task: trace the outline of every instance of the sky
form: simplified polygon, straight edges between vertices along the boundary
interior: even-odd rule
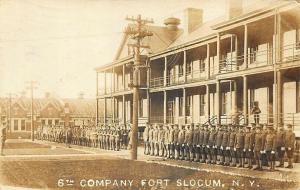
[[[26,81],[33,80],[39,82],[34,92],[36,97],[43,97],[46,92],[50,92],[52,95],[64,98],[76,98],[82,92],[89,98],[94,98],[96,93],[96,75],[95,68],[108,63],[112,61],[115,55],[123,34],[123,31],[127,23],[125,19],[126,15],[133,16],[141,14],[143,18],[153,18],[156,25],[163,25],[163,20],[171,16],[182,18],[182,13],[184,9],[190,7],[204,9],[204,21],[218,17],[225,13],[224,0],[111,0],[0,0],[0,97],[7,96],[10,92],[19,97],[23,91],[29,96],[29,91],[26,87]]]

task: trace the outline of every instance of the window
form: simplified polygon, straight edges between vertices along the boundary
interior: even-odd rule
[[[179,116],[182,116],[183,114],[183,97],[179,97]]]
[[[52,125],[52,120],[50,118],[48,121],[48,125]]]
[[[15,131],[18,130],[18,120],[14,120],[14,129]]]
[[[59,120],[57,118],[55,121],[55,125],[59,125]]]
[[[179,77],[183,76],[183,64],[179,64],[179,72],[178,70]]]
[[[200,59],[199,62],[200,73],[205,72],[205,64],[204,59]]]
[[[226,115],[227,111],[226,106],[227,108],[227,100],[228,96],[227,98],[227,93],[222,93],[222,110],[221,114],[224,115]]]
[[[186,68],[186,73],[187,75],[191,74],[192,70],[192,61],[191,61],[187,63]]]
[[[201,94],[200,95],[200,116],[204,116],[205,114],[205,95]]]
[[[25,120],[21,120],[21,130],[24,131],[25,129]]]
[[[43,125],[47,124],[46,123],[46,122],[43,118],[41,121],[42,126]]]
[[[187,96],[186,104],[186,108],[187,112],[186,110],[186,116],[191,116],[191,112],[192,106],[191,107],[192,101],[192,96]]]

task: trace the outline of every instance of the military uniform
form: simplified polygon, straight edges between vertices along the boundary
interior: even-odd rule
[[[221,161],[221,165],[223,162],[225,166],[229,166],[230,164],[229,165],[230,159],[230,154],[229,141],[230,131],[229,133],[228,128],[224,126],[224,132],[223,132],[221,148],[220,147],[222,154]]]
[[[153,132],[154,146],[154,154],[155,156],[159,156],[159,142],[158,135],[159,131],[158,130],[158,126],[156,126]]]
[[[246,131],[247,130],[245,134],[244,151],[243,149],[245,156],[246,160],[248,164],[248,168],[251,169],[252,167],[253,150],[253,141],[254,139],[252,138],[252,134],[250,130],[251,128],[251,126],[247,126],[246,129],[247,127]]]
[[[147,123],[143,133],[144,147],[144,154],[147,155],[149,154],[149,127]]]
[[[270,169],[272,171],[276,170],[275,169],[275,160],[276,140],[276,135],[274,131],[273,126],[268,126],[268,130],[265,141],[264,146],[264,150],[266,153],[267,159],[269,163]]]
[[[236,155],[235,142],[236,134],[235,127],[233,124],[230,132],[228,146],[228,150],[230,150],[231,164],[231,166],[235,167],[236,165]]]
[[[196,125],[196,127],[193,133],[193,147],[195,156],[194,160],[195,162],[199,162],[200,158],[200,149],[199,138],[200,132],[199,125]]]
[[[179,156],[182,161],[184,158],[184,153],[185,147],[183,146],[185,146],[184,142],[185,138],[185,132],[182,126],[181,126],[179,131],[178,138],[178,143],[180,151],[178,152],[180,152]]]
[[[223,157],[223,149],[222,144],[223,136],[224,132],[221,126],[218,126],[216,138],[216,145],[215,145],[217,150],[216,153],[218,155],[214,155],[218,158],[216,159],[219,160],[219,165],[223,165],[223,161],[222,161],[221,157]]]
[[[169,128],[168,143],[168,154],[169,156],[167,157],[174,159],[175,157],[175,148],[174,135],[175,131],[172,124],[171,126],[170,124]]]
[[[192,141],[193,135],[193,129],[188,125],[187,124],[187,129],[185,133],[185,142],[184,140],[185,146],[185,154],[186,158],[185,159],[189,161],[193,150],[192,149],[192,145],[193,139]]]
[[[240,128],[238,132],[236,133],[235,144],[236,155],[239,163],[238,167],[244,167],[244,145],[245,135],[243,130],[243,126],[240,126]]]
[[[210,134],[210,132],[208,128],[208,126],[206,126],[204,131],[203,134],[203,146],[205,151],[204,152],[204,156],[203,160],[205,163],[205,160],[207,164],[208,163],[208,159],[210,152],[210,148],[208,142]]]
[[[254,144],[254,156],[256,160],[257,164],[256,168],[254,169],[258,170],[262,170],[262,159],[261,154],[263,154],[264,144],[264,139],[265,137],[261,130],[261,126],[258,125],[256,128],[257,128],[257,131],[255,135]]]
[[[278,129],[278,130],[275,136],[276,150],[276,151],[278,155],[278,161],[280,162],[278,166],[278,167],[282,167],[284,166],[284,162],[285,146],[285,132],[283,126],[280,126]]]
[[[216,157],[217,153],[215,152],[217,152],[216,141],[217,131],[216,131],[214,126],[211,126],[211,130],[209,135],[208,144],[209,152],[208,163],[216,164]]]
[[[154,130],[152,126],[150,126],[149,131],[149,142],[150,146],[149,149],[150,147],[149,154],[153,156],[154,154],[154,148],[155,144],[154,140],[153,135]]]
[[[169,130],[167,125],[165,125],[163,131],[164,129],[164,133],[163,146],[163,157],[168,157],[168,153],[169,141]]]
[[[201,157],[200,160],[201,163],[204,163],[206,158],[204,157],[206,156],[205,151],[205,145],[203,144],[204,136],[204,126],[201,126],[200,130],[199,131],[199,137],[198,142],[200,147],[199,148],[200,152],[199,152]]]
[[[180,152],[179,137],[179,131],[177,123],[175,126],[174,133],[174,140],[175,152],[173,152],[173,156],[174,155],[176,160],[180,159],[179,158]]]
[[[288,130],[286,133],[285,138],[285,145],[288,161],[288,166],[285,168],[293,168],[293,157],[295,142],[295,134],[292,129],[292,125],[289,124],[288,126],[287,124]]]

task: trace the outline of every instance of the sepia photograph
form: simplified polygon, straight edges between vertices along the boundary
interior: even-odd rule
[[[0,190],[144,190],[300,190],[300,0],[61,0],[0,0]]]

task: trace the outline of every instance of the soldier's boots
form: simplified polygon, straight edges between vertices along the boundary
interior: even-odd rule
[[[253,169],[256,170],[262,170],[262,161],[261,160],[257,160],[257,166]]]
[[[284,159],[282,158],[280,158],[279,163],[280,161],[279,165],[276,166],[278,167],[284,167]]]
[[[248,164],[248,168],[251,169],[252,169],[252,161],[249,157],[247,160]]]
[[[289,169],[293,168],[293,164],[292,159],[289,158],[288,161],[288,166],[285,168],[291,168]]]
[[[199,162],[199,157],[200,157],[199,153],[196,153],[195,156],[194,162],[195,160],[195,162]]]
[[[234,157],[232,157],[232,161],[231,165],[232,167],[236,167],[236,158]]]

